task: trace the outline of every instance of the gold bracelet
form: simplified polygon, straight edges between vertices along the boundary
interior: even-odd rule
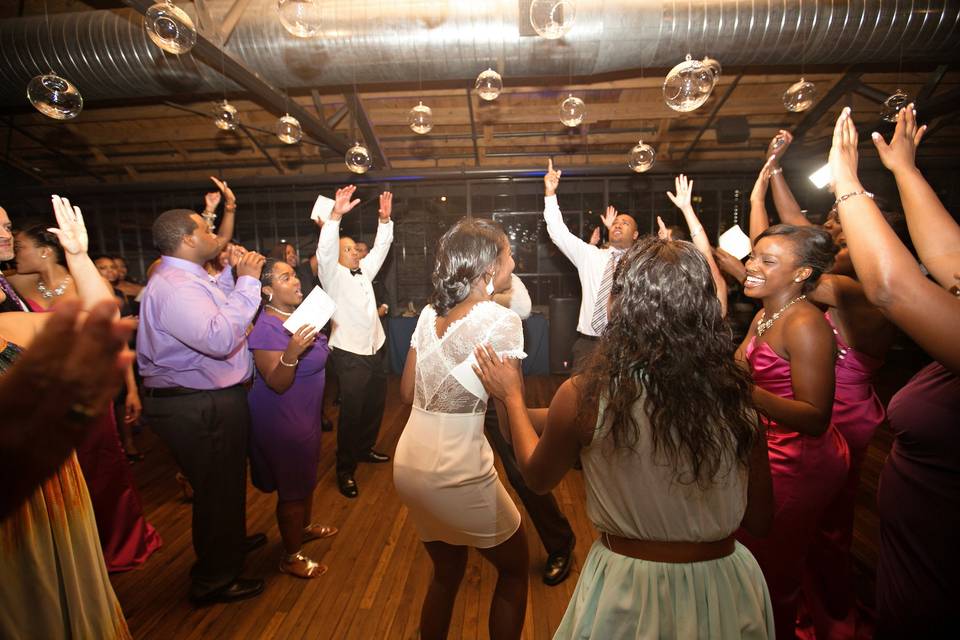
[[[776,167],[778,168],[771,169],[769,173],[770,177],[772,177],[776,175],[782,174],[784,168],[780,167]]]
[[[297,359],[294,363],[290,364],[291,363],[286,363],[283,359],[283,355],[281,352],[280,359],[280,364],[287,367],[295,367],[299,364],[299,359]]]
[[[835,209],[842,203],[851,198],[857,196],[865,196],[874,199],[874,194],[868,191],[864,190],[852,192],[839,196],[833,205]]]

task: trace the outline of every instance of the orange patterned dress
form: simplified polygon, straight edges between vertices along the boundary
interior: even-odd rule
[[[0,522],[0,638],[95,638],[109,640],[131,638],[125,619],[110,582],[101,549],[89,494],[75,455],[71,454],[58,471],[44,482],[22,505]],[[0,339],[0,376],[12,365],[20,351],[17,346]]]

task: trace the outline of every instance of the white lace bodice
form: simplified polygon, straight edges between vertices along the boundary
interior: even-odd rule
[[[450,324],[442,336],[436,334],[436,311],[429,305],[422,310],[410,344],[417,352],[414,406],[425,411],[456,414],[483,413],[486,408],[486,397],[481,398],[465,388],[451,372],[473,354],[476,345],[489,343],[500,356],[524,359],[522,325],[518,314],[492,301],[485,301],[477,304],[463,317]]]

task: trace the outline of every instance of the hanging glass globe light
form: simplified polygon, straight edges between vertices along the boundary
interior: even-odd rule
[[[347,151],[345,155],[345,162],[348,169],[353,173],[362,174],[367,172],[372,166],[372,159],[366,146],[356,141]]]
[[[640,140],[630,151],[628,155],[628,165],[634,172],[641,173],[648,171],[653,165],[655,161],[656,153],[654,148]]]
[[[475,88],[480,98],[487,101],[495,100],[502,93],[503,84],[501,75],[497,72],[488,68],[487,70],[479,74],[475,83]]]
[[[288,114],[286,114],[278,120],[277,133],[279,139],[286,144],[295,144],[300,142],[303,134],[301,126],[298,120]]]
[[[801,78],[800,80],[789,87],[784,93],[782,97],[783,103],[787,110],[793,112],[801,112],[810,108],[815,102],[817,95],[816,85]]]
[[[60,120],[67,120],[76,117],[81,111],[83,107],[83,99],[77,88],[69,81],[51,72],[47,74],[35,76],[28,84],[26,94],[28,99],[35,108],[48,117]]]
[[[582,123],[585,116],[585,104],[583,100],[570,94],[560,105],[560,119],[563,124],[569,127],[575,127]]]
[[[429,133],[433,127],[433,123],[432,110],[421,102],[410,110],[408,117],[408,122],[410,127],[415,133],[423,135]]]
[[[239,118],[237,109],[226,100],[216,106],[217,107],[214,113],[214,122],[218,129],[229,131],[235,130],[239,123]]]
[[[319,31],[321,26],[321,8],[319,0],[277,0],[277,11],[281,23],[288,32],[297,37],[304,38],[314,37]]]
[[[899,111],[908,105],[910,100],[908,94],[898,87],[895,93],[889,96],[884,102],[881,111],[881,118],[888,122],[896,122]]]
[[[533,0],[530,5],[529,18],[531,25],[538,35],[547,39],[559,39],[569,32],[573,25],[576,17],[576,3],[572,0]]]
[[[145,27],[149,37],[156,45],[165,51],[178,55],[189,52],[196,43],[197,31],[191,18],[187,13],[173,4],[172,0],[164,0],[151,6],[145,13]]]
[[[720,64],[715,60],[706,57],[702,61],[691,59],[691,55],[687,54],[685,61],[672,68],[665,78],[663,85],[663,93],[666,105],[677,111],[684,112],[692,111],[703,105],[709,97],[721,72]]]

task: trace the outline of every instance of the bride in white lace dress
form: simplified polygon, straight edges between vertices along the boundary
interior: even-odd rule
[[[434,574],[421,611],[421,638],[446,638],[457,590],[464,573],[468,547],[476,547],[499,571],[490,613],[489,628],[491,638],[519,638],[525,613],[527,590],[527,546],[517,509],[499,479],[494,466],[494,454],[483,433],[487,395],[472,369],[474,347],[486,343],[517,367],[524,356],[521,318],[492,300],[492,293],[509,288],[514,264],[508,240],[500,227],[489,220],[467,218],[458,222],[441,238],[433,277],[434,292],[419,318],[401,381],[401,397],[414,406],[398,443],[394,460],[394,483],[434,564]]]

